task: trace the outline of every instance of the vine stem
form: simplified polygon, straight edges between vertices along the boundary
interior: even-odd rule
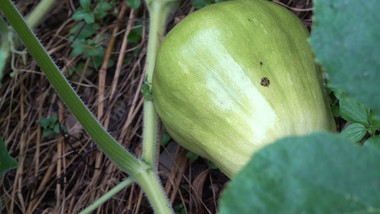
[[[155,154],[157,126],[157,116],[152,102],[145,100],[147,105],[144,109],[148,112],[145,114],[144,119],[152,118],[150,124],[144,124],[144,133],[147,133],[147,139],[144,139],[143,152],[142,162],[137,159],[125,149],[104,129],[78,96],[36,37],[19,12],[10,0],[0,0],[0,8],[22,40],[57,92],[73,114],[96,144],[102,149],[104,153],[118,165],[118,167],[130,175],[142,188],[145,192],[153,207],[155,213],[165,214],[174,213],[160,183],[155,168],[154,160]],[[147,68],[147,81],[151,82],[154,68],[155,59],[159,43],[159,35],[163,35],[166,19],[171,11],[174,7],[173,1],[163,0],[147,0],[152,21],[151,26],[150,35],[153,41],[148,45]]]
[[[131,178],[129,178],[121,182],[113,188],[110,191],[103,195],[92,204],[78,214],[87,214],[92,212],[93,211],[103,203],[105,202],[116,194],[122,190],[126,187],[133,183],[135,181]]]

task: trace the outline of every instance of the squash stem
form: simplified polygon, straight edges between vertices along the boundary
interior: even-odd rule
[[[141,186],[145,191],[156,213],[165,214],[174,213],[167,198],[163,191],[162,186],[159,182],[158,173],[156,169],[157,137],[157,125],[158,117],[154,107],[153,99],[144,96],[143,139],[142,163],[145,163],[147,168],[136,178]],[[152,81],[156,57],[160,43],[160,40],[163,38],[167,19],[177,2],[177,0],[146,0],[146,4],[150,13],[149,35],[147,55],[146,65],[145,82],[150,88],[151,92]]]
[[[152,81],[156,57],[160,43],[160,40],[163,38],[167,19],[170,13],[174,8],[178,0],[145,0],[150,13],[149,38],[148,42],[147,59],[146,64],[145,83],[150,86],[150,91],[151,89]],[[144,116],[143,125],[144,129],[143,138],[143,145],[142,160],[150,165],[155,166],[155,162],[157,143],[157,125],[158,117],[154,107],[153,100],[150,98],[144,98]]]

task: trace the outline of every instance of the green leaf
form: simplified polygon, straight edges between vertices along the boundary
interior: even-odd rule
[[[83,16],[84,21],[88,24],[90,24],[94,23],[95,19],[95,17],[93,13],[88,12],[85,16]]]
[[[193,0],[192,3],[193,6],[197,9],[199,9],[211,4],[212,3],[206,0]]]
[[[366,127],[362,124],[358,123],[354,123],[352,124],[351,124],[343,130],[340,134],[343,137],[352,141],[356,143],[358,142],[366,135],[367,131]]]
[[[131,32],[129,33],[127,38],[128,42],[134,43],[139,42],[141,37],[142,37],[142,28],[143,27],[139,26],[136,28],[131,30]]]
[[[73,56],[77,56],[83,53],[84,53],[87,48],[86,49],[87,41],[84,39],[78,39],[76,40],[72,43],[73,52],[72,50],[71,55]]]
[[[17,161],[8,154],[6,146],[1,137],[0,138],[0,178],[9,170],[17,167],[18,164]],[[2,207],[1,198],[0,200],[0,213],[2,209]]]
[[[148,83],[144,82],[142,86],[141,87],[141,91],[144,96],[145,99],[151,100],[153,99],[153,95],[151,89],[151,85]]]
[[[49,118],[50,124],[54,124],[58,122],[58,116],[54,114],[55,115],[51,115]]]
[[[46,137],[54,135],[54,131],[51,129],[44,129],[43,128],[42,137]]]
[[[380,209],[380,169],[380,152],[367,146],[360,146],[351,143],[339,136],[327,133],[317,133],[302,137],[291,137],[279,140],[255,153],[250,161],[232,180],[224,192],[220,201],[220,214],[282,213],[311,213],[316,214],[339,213],[378,213]]]
[[[0,136],[0,176],[1,178],[4,174],[6,172],[11,169],[16,168],[18,164],[17,161],[8,154],[6,146],[2,138]]]
[[[210,161],[208,161],[207,164],[210,169],[217,169],[218,168],[215,164]]]
[[[91,61],[90,66],[91,64],[94,68],[99,69],[103,62],[104,55],[102,54],[104,53],[99,53],[101,54],[91,57]]]
[[[361,123],[366,125],[366,126],[370,125],[368,121],[370,113],[370,109],[361,103],[344,95],[342,95],[337,98],[339,98],[340,112],[342,117],[346,120],[351,122],[352,123]]]
[[[89,46],[88,47],[87,51],[85,55],[86,57],[93,56],[102,56],[103,58],[105,51],[104,47],[101,46],[95,43],[93,43]]]
[[[171,137],[167,131],[164,125],[162,125],[161,128],[161,137],[160,141],[161,145],[165,146],[169,143],[172,138]]]
[[[189,152],[186,153],[186,157],[190,160],[197,160],[199,157],[197,154],[189,151]]]
[[[38,122],[39,125],[44,128],[48,127],[50,123],[50,120],[47,118],[41,118]]]
[[[371,144],[380,151],[380,136],[376,135],[377,136],[373,136],[368,139],[367,140],[365,143],[365,145],[370,144]]]
[[[60,132],[62,129],[63,133],[67,133],[67,129],[65,125],[64,124],[60,124]]]
[[[53,128],[54,133],[59,134],[60,132],[60,124],[58,123],[56,123]]]
[[[375,133],[376,130],[380,128],[380,121],[379,119],[374,112],[371,112],[370,115],[369,120],[370,126],[370,130],[368,131],[372,134]]]
[[[87,24],[91,24],[94,23],[95,19],[95,17],[93,13],[91,11],[85,10],[81,8],[79,8],[79,10],[78,8],[74,14],[73,14],[72,18],[75,20],[84,20]]]
[[[170,142],[171,138],[171,136],[166,132],[164,133],[162,133],[161,138],[160,142],[161,140],[161,145],[165,146],[166,145]]]
[[[186,211],[183,204],[181,203],[179,204],[174,206],[174,208],[175,214],[186,214]]]
[[[380,48],[379,44],[380,32],[380,27],[379,23],[380,19],[380,1],[376,0],[356,1],[358,0],[316,0],[314,3],[314,23],[310,41],[311,45],[315,52],[317,62],[321,64],[324,69],[328,74],[329,81],[334,88],[342,89],[354,98],[360,100],[379,114],[380,110],[380,98],[378,100],[380,88],[380,77],[379,73],[380,69]]]
[[[104,18],[107,14],[107,11],[112,8],[112,5],[110,3],[106,2],[101,2],[103,3],[100,3],[96,10],[95,15],[96,19],[100,20],[100,19]]]
[[[88,9],[89,10],[91,6],[91,0],[80,0],[80,3],[81,7],[85,8],[83,9]]]
[[[332,106],[330,107],[333,115],[335,117],[339,117],[341,115],[339,106],[334,105],[330,105]]]
[[[112,5],[110,3],[106,2],[102,2],[97,9],[101,11],[106,11],[112,8]]]
[[[99,30],[99,25],[95,23],[91,24],[85,24],[83,27],[83,23],[78,23],[78,24],[74,26],[74,27],[70,29],[70,33],[76,36],[80,29],[81,30],[78,36],[77,35],[77,39],[85,39],[95,34],[97,30],[98,28]],[[71,36],[70,39],[71,42],[74,38],[74,36]]]
[[[127,0],[127,5],[134,9],[135,9],[139,8],[141,4],[141,0]]]
[[[107,14],[108,13],[103,11],[99,11],[95,13],[95,18],[98,20],[100,20],[104,18]]]

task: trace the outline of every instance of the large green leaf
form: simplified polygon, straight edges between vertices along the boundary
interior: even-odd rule
[[[280,140],[258,151],[246,166],[229,184],[220,201],[220,214],[281,213],[319,213],[323,214],[330,213],[380,213],[380,151],[369,145],[360,147],[336,135],[325,133],[318,133],[303,137],[291,137]]]
[[[380,111],[380,101],[379,97],[380,85],[380,23],[380,0],[367,0],[363,1],[353,0],[314,0],[314,23],[310,41],[311,45],[315,52],[317,60],[328,74],[331,85],[336,88],[341,89],[370,107],[376,110],[379,115]]]
[[[9,170],[17,167],[17,161],[8,154],[6,146],[1,137],[0,138],[0,179],[4,173]],[[0,201],[0,213],[2,208],[1,201],[0,199]]]

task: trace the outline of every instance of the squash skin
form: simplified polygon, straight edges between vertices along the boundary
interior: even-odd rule
[[[214,4],[197,11],[187,17],[171,30],[162,43],[157,56],[152,86],[153,97],[156,109],[170,135],[182,146],[212,161],[223,172],[231,178],[245,165],[255,151],[277,139],[292,135],[305,135],[315,131],[335,131],[335,125],[321,81],[319,68],[314,62],[312,51],[307,42],[309,33],[301,21],[293,14],[284,8],[266,0],[239,0]]]

